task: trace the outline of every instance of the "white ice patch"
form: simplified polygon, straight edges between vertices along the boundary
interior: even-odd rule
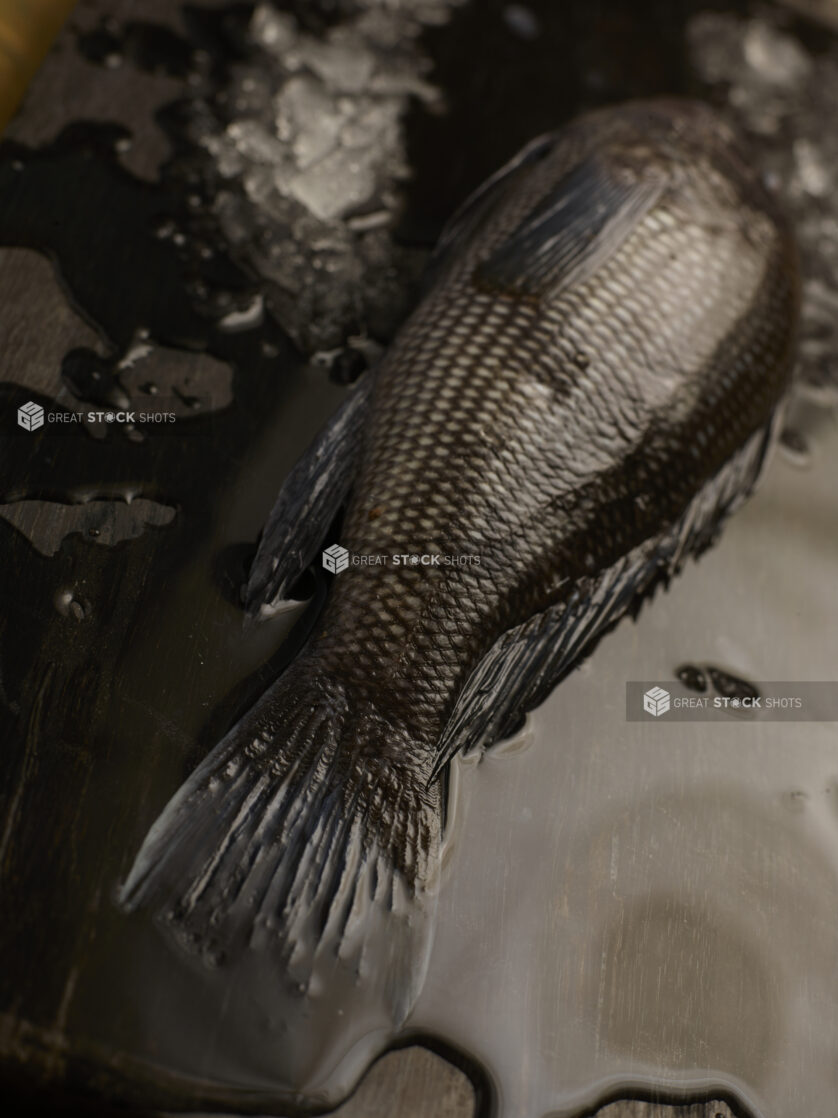
[[[318,37],[304,31],[292,15],[264,3],[255,8],[250,32],[257,50],[238,67],[226,99],[234,112],[225,127],[209,127],[201,139],[231,189],[219,193],[216,205],[225,233],[268,281],[267,304],[296,342],[308,352],[340,345],[348,326],[381,314],[397,322],[408,283],[393,283],[394,268],[409,279],[421,267],[420,252],[393,246],[390,230],[401,208],[400,184],[409,176],[402,122],[412,98],[439,109],[441,96],[426,78],[431,65],[419,43],[424,28],[445,22],[462,0],[434,0],[420,4],[367,0]]]

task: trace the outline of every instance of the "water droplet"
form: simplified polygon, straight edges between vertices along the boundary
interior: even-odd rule
[[[574,363],[581,369],[585,369],[589,367],[590,363],[590,359],[586,353],[579,351],[574,356]]]
[[[77,621],[81,621],[85,619],[89,612],[89,606],[85,601],[80,598],[75,596],[74,592],[70,590],[62,590],[57,593],[54,600],[56,607],[61,614],[66,617]]]
[[[706,691],[708,686],[707,678],[704,671],[700,667],[690,664],[686,664],[678,668],[676,672],[676,676],[680,682],[689,689],[696,692],[702,693]]]
[[[782,430],[780,438],[780,445],[787,460],[798,466],[804,466],[809,464],[811,460],[811,453],[808,441],[803,433],[796,428],[788,427]]]
[[[753,684],[716,667],[708,666],[707,672],[714,688],[720,696],[741,701],[744,697],[754,699],[760,696],[759,689]]]
[[[792,789],[783,797],[789,809],[797,813],[804,811],[809,797],[805,791],[798,789]]]

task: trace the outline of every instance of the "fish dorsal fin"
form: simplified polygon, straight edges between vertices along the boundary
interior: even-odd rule
[[[667,181],[662,173],[633,167],[626,163],[592,154],[568,171],[509,236],[476,268],[473,277],[478,286],[508,294],[541,298],[552,295],[583,282],[617,251],[643,218],[659,200]]]
[[[518,179],[519,173],[544,159],[554,147],[556,140],[555,134],[545,134],[531,141],[508,162],[481,184],[459,207],[445,225],[426,268],[425,288],[432,286],[451,259],[457,256],[480,228],[485,220],[513,184]]]

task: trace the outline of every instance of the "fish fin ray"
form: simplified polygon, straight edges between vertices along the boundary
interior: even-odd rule
[[[592,155],[583,160],[565,175],[511,234],[473,272],[474,281],[480,286],[514,295],[537,297],[553,296],[585,281],[611,256],[618,250],[642,219],[654,206],[665,189],[666,180],[662,175],[636,171],[626,166],[612,166],[600,156]]]
[[[495,211],[499,201],[518,180],[519,174],[544,158],[552,149],[556,141],[556,134],[546,134],[536,138],[528,144],[494,174],[484,181],[462,204],[444,226],[425,270],[423,286],[426,290],[437,282],[442,272],[450,261],[460,255],[464,248],[475,236],[488,216]]]
[[[691,501],[681,518],[660,536],[644,542],[562,601],[503,634],[472,674],[442,734],[431,779],[458,753],[488,748],[508,733],[521,716],[540,704],[560,682],[628,612],[638,609],[660,583],[667,584],[690,556],[697,556],[713,543],[724,520],[750,495],[760,478],[779,423],[779,408],[770,423],[752,436]]]
[[[339,962],[362,983],[361,997],[383,1006],[396,1025],[406,1016],[422,985],[432,931],[440,821],[440,795],[406,766],[399,768],[392,757],[405,755],[392,730],[374,710],[361,715],[337,680],[303,679],[295,666],[282,676],[194,771],[153,824],[117,897],[126,912],[149,907],[174,943],[213,966],[231,962],[246,952],[268,952],[293,991],[327,982]],[[355,730],[366,735],[364,752],[347,748]]]
[[[281,488],[273,508],[264,527],[244,592],[246,612],[253,617],[263,607],[281,600],[313,559],[332,521],[348,496],[354,477],[374,376],[367,372],[351,390],[337,411],[292,469]]]

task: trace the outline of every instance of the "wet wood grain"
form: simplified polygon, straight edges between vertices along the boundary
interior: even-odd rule
[[[62,1083],[68,1012],[77,967],[96,947],[93,926],[82,921],[59,947],[47,942],[51,932],[41,910],[75,904],[68,896],[46,896],[40,891],[41,867],[54,858],[67,859],[70,890],[100,894],[107,883],[89,874],[85,862],[90,853],[84,798],[93,759],[71,746],[46,756],[36,731],[57,717],[55,707],[72,688],[86,687],[86,675],[95,669],[96,645],[80,638],[78,646],[57,663],[32,655],[42,675],[30,681],[28,696],[35,711],[25,749],[11,771],[0,857],[16,899],[15,913],[26,933],[15,959],[12,1007],[0,1045],[0,1056],[16,1077],[28,1059],[20,1040],[29,1018],[50,1022],[41,1044],[54,1045],[53,1055],[33,1061],[28,1088],[34,1097],[53,1067]],[[119,77],[85,62],[75,45],[80,30],[94,28],[104,16],[117,20],[137,17],[137,5],[130,0],[84,0],[28,92],[26,102],[7,134],[32,147],[52,141],[64,125],[80,118],[112,121],[130,128],[135,140],[122,159],[133,174],[152,181],[169,150],[168,140],[154,118],[155,112],[180,92],[177,79],[126,67]],[[25,249],[0,247],[0,348],[4,363],[3,380],[54,399],[61,392],[60,363],[65,352],[81,345],[101,352],[102,342],[94,327],[70,306],[46,257]],[[334,1113],[342,1118],[469,1118],[479,1110],[475,1090],[465,1073],[423,1048],[415,1047],[388,1054],[371,1068],[354,1095]],[[603,1118],[731,1118],[731,1112],[723,1101],[686,1106],[667,1106],[635,1101],[613,1101],[597,1112]],[[135,600],[142,585],[145,552],[115,564],[104,577],[118,581],[111,589],[112,601]],[[145,0],[141,17],[179,27],[176,7],[169,0]],[[29,486],[23,478],[1,496],[4,502],[49,487],[43,475]],[[7,570],[26,553],[19,548],[13,557],[7,549],[0,559]],[[150,793],[141,772],[135,799]],[[6,695],[12,723],[18,700]],[[73,213],[56,214],[56,220],[72,223]]]

